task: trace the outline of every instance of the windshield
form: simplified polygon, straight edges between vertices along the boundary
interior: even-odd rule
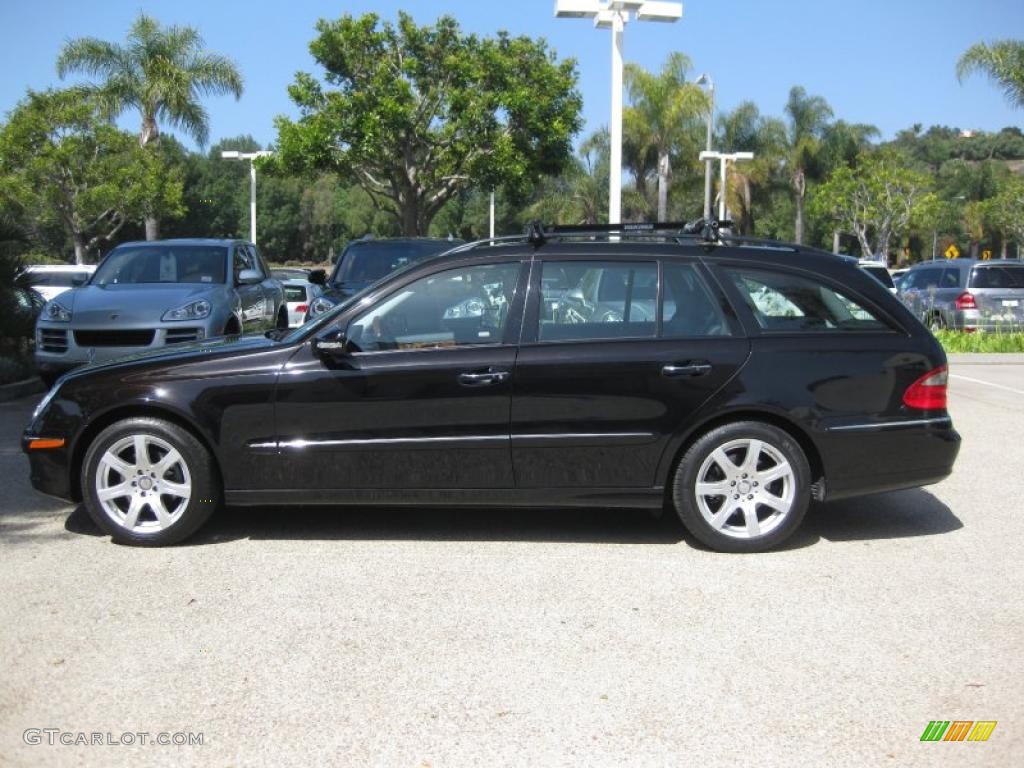
[[[197,283],[212,284],[225,282],[227,250],[224,246],[178,245],[167,245],[151,246],[120,247],[111,252],[95,272],[91,285],[178,283]]]
[[[1003,266],[990,266],[976,267],[971,273],[970,288],[992,288],[1001,289],[1014,288],[1019,289],[1024,287],[1024,265],[1007,265]]]
[[[354,283],[365,283],[375,281],[403,267],[448,250],[457,245],[457,241],[434,240],[376,241],[353,242],[345,250],[331,280],[331,284],[337,286]]]

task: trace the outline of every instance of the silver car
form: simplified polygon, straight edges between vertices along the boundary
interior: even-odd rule
[[[959,330],[1024,330],[1024,262],[1017,260],[996,260],[958,259],[925,262],[910,269],[900,283],[899,297],[913,312],[933,330],[948,328]]]
[[[107,360],[170,344],[199,341],[218,336],[287,328],[288,319],[281,282],[272,278],[256,247],[247,241],[183,239],[121,244],[109,253],[84,286],[58,295],[44,306],[36,326],[36,362],[43,379],[50,381],[71,368],[91,362]]]

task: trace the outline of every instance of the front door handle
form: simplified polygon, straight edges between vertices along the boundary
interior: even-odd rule
[[[458,374],[458,379],[459,383],[465,386],[485,386],[492,385],[504,382],[508,380],[511,372],[503,370],[489,370],[481,372],[466,372]]]
[[[702,376],[708,373],[712,368],[711,364],[705,361],[695,361],[680,365],[670,364],[663,367],[661,371],[662,375],[669,378]]]

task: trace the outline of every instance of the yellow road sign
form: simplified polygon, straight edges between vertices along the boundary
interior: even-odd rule
[[[990,260],[992,257],[992,251],[988,249],[982,250],[981,258],[984,260]]]
[[[944,253],[945,257],[948,259],[954,259],[958,258],[960,254],[959,250],[956,245],[951,243],[947,248]]]

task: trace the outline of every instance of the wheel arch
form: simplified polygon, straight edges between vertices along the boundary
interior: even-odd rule
[[[115,407],[100,414],[90,422],[76,439],[73,447],[69,469],[69,486],[72,499],[79,503],[82,499],[81,476],[82,466],[88,447],[102,431],[114,423],[130,418],[143,417],[156,418],[172,423],[188,432],[200,442],[210,453],[218,480],[223,477],[218,453],[213,443],[206,434],[187,418],[172,408],[147,404],[135,403]]]
[[[670,457],[669,461],[662,461],[659,471],[659,480],[664,489],[666,502],[670,502],[672,497],[672,478],[684,455],[699,438],[710,431],[727,424],[744,421],[758,421],[777,427],[791,436],[802,449],[807,459],[811,472],[812,482],[811,497],[819,501],[825,497],[825,471],[820,449],[806,430],[791,419],[777,412],[756,408],[742,407],[723,413],[718,413],[703,420],[683,434],[675,450],[671,453],[666,452]]]

